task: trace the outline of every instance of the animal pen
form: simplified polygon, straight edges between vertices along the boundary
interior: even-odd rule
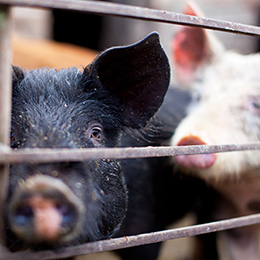
[[[212,19],[192,16],[177,13],[120,4],[109,3],[100,1],[48,0],[0,0],[0,182],[1,186],[0,201],[0,215],[3,211],[3,203],[5,196],[8,179],[8,165],[23,162],[44,163],[66,161],[81,161],[89,159],[109,159],[114,158],[118,159],[133,158],[157,157],[168,156],[215,153],[235,151],[256,150],[260,150],[260,143],[215,145],[203,145],[171,147],[120,148],[62,149],[39,149],[13,150],[9,147],[11,108],[11,73],[10,69],[11,59],[11,26],[12,22],[10,11],[12,6],[21,6],[52,9],[64,9],[73,11],[90,13],[101,15],[108,15],[174,24],[199,27],[232,33],[256,36],[260,37],[260,27],[252,26]],[[3,246],[5,244],[4,229],[4,225],[0,217],[0,241],[2,245],[0,252],[0,259],[44,259],[61,258],[123,248],[154,243],[168,240],[197,235],[260,223],[260,214],[247,216],[205,224],[186,227],[151,233],[86,243],[82,245],[65,248],[61,251],[54,251],[50,250],[35,252],[21,252],[13,253]]]

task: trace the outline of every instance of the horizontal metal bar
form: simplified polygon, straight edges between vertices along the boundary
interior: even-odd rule
[[[99,1],[87,1],[65,0],[0,0],[0,4],[14,5],[19,6],[35,7],[39,8],[60,9],[65,9],[73,11],[93,13],[98,14],[141,19],[150,21],[163,22],[167,23],[201,27],[215,30],[248,35],[256,36],[260,36],[260,28],[256,26],[244,25],[239,23],[235,23],[231,22],[214,19],[186,15],[162,10],[158,10],[147,8],[122,4],[110,3]]]
[[[250,150],[260,150],[260,141],[255,143],[241,144],[213,145],[205,145],[183,146],[139,147],[117,148],[95,148],[73,149],[40,149],[36,148],[30,149],[21,149],[15,150],[5,146],[0,146],[0,163],[43,163],[65,161],[83,161],[89,159],[93,160],[98,159],[115,159],[138,158],[157,157],[176,156],[180,155],[203,154]]]
[[[80,255],[99,252],[131,247],[156,243],[172,239],[176,239],[186,237],[204,234],[219,231],[260,223],[260,214],[254,214],[254,215],[213,222],[211,223],[191,226],[150,233],[143,234],[112,239],[99,241],[95,242],[90,242],[82,245],[61,249],[63,250],[55,251],[50,250],[44,251],[35,252],[9,253],[0,253],[0,257],[1,259],[5,258],[9,260],[16,260],[25,259],[30,260],[62,258],[66,258],[72,256]]]

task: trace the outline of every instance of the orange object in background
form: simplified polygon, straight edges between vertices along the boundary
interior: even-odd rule
[[[25,68],[30,69],[34,69],[44,67],[55,68],[59,69],[66,68],[73,66],[80,68],[85,66],[93,61],[98,52],[93,50],[81,47],[71,44],[64,43],[60,43],[48,40],[44,40],[28,39],[15,36],[13,38],[13,60],[11,64],[19,66],[23,69]]]

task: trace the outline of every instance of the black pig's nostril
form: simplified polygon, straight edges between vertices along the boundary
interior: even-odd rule
[[[59,212],[64,216],[69,215],[70,211],[70,209],[68,205],[64,204],[58,204],[56,207]]]
[[[23,206],[22,206],[18,208],[17,209],[15,213],[15,220],[18,225],[26,225],[28,222],[33,216],[33,211],[31,207],[27,205]]]
[[[76,217],[76,210],[71,206],[67,204],[58,204],[56,207],[56,208],[60,213],[62,215],[63,221],[63,225],[66,225],[71,224],[75,221]]]

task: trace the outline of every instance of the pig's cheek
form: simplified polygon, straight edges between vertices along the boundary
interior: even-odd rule
[[[186,155],[176,156],[176,159],[178,164],[187,168],[204,169],[206,169],[212,166],[216,160],[217,158],[216,154],[200,154],[196,155]]]

